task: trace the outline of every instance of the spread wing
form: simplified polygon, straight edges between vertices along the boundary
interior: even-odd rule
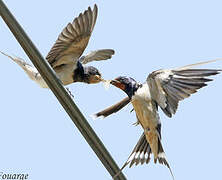
[[[97,113],[93,115],[93,118],[104,117],[104,118],[112,114],[117,112],[127,105],[130,101],[129,97],[127,95],[127,97],[123,99],[117,103]]]
[[[90,7],[84,13],[80,13],[78,17],[74,19],[72,23],[70,23],[65,27],[61,33],[53,46],[46,57],[46,58],[50,64],[53,68],[62,64],[72,64],[76,63],[78,59],[82,54],[86,47],[88,43],[95,24],[96,22],[97,16],[97,12],[98,10],[96,5],[94,5],[94,7],[93,12]]]
[[[213,69],[192,69],[192,67],[197,65],[204,64],[215,61],[215,60],[207,62],[189,65],[181,68],[166,70],[158,70],[151,73],[147,78],[147,82],[149,86],[152,99],[158,103],[161,108],[168,117],[172,117],[173,114],[175,114],[178,107],[178,102],[188,97],[192,94],[197,92],[197,90],[207,85],[206,82],[213,80],[206,77],[210,76],[215,75],[221,72],[221,70]]]
[[[82,56],[80,60],[80,61],[82,64],[86,64],[92,61],[97,61],[110,59],[115,52],[113,49],[102,49],[100,50],[92,51],[88,54],[86,56]]]

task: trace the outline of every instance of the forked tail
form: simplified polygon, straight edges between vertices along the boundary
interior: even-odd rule
[[[167,160],[166,155],[163,149],[160,138],[158,138],[158,154],[157,159],[160,164],[163,164],[167,166],[172,176],[173,180],[174,180],[174,176],[170,166]],[[154,161],[156,164],[156,159]]]
[[[135,164],[136,165],[141,164],[141,165],[145,163],[148,164],[150,161],[150,156],[152,152],[149,144],[146,139],[145,134],[143,133],[140,138],[138,142],[134,148],[131,154],[130,155],[127,160],[121,168],[120,171],[112,178],[115,179],[129,163],[129,167],[131,167]],[[166,158],[166,156],[163,150],[163,148],[159,139],[158,146],[159,148],[158,155],[157,159],[160,164],[162,164],[166,165],[169,169],[173,179],[174,179],[174,177],[172,171],[168,162]]]

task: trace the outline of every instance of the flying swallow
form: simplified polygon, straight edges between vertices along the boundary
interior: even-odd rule
[[[130,166],[149,162],[151,153],[154,155],[154,163],[158,162],[167,166],[173,176],[171,169],[166,157],[161,141],[161,123],[158,111],[159,106],[165,114],[170,117],[176,113],[179,101],[189,97],[192,94],[197,92],[197,90],[207,85],[206,83],[213,80],[206,77],[219,74],[222,70],[216,69],[194,69],[193,66],[200,65],[216,61],[217,60],[211,60],[211,61],[188,65],[183,67],[172,69],[163,69],[152,72],[148,76],[145,83],[142,84],[130,77],[120,76],[110,82],[113,85],[124,91],[128,97],[107,109],[96,114],[97,117],[101,115],[105,117],[113,112],[116,112],[130,102],[131,102],[135,111],[138,122],[142,127],[144,131],[133,151],[126,162],[121,169],[122,170],[126,165],[130,164]]]
[[[72,23],[68,23],[68,24],[63,30],[60,34],[58,38],[46,57],[46,59],[56,73],[58,77],[64,85],[67,85],[76,82],[81,82],[89,84],[99,83],[99,82],[103,81],[102,76],[98,69],[92,66],[84,66],[88,63],[94,61],[106,60],[111,58],[114,54],[114,50],[110,49],[102,49],[93,51],[86,55],[82,56],[91,36],[92,32],[96,22],[98,10],[97,6],[95,3],[93,10],[89,7],[84,13],[80,13],[79,16],[74,19]],[[2,52],[1,53],[7,56],[19,65],[26,72],[30,79],[34,80],[37,83],[43,88],[49,88],[35,67],[27,63],[21,58],[14,58]]]

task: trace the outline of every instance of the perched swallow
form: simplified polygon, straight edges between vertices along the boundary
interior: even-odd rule
[[[103,60],[110,59],[114,53],[114,50],[110,49],[104,49],[93,51],[88,54],[84,56],[81,56],[86,48],[96,22],[98,9],[96,3],[92,11],[90,7],[84,13],[80,13],[78,17],[74,19],[72,23],[68,23],[61,33],[53,46],[46,57],[47,60],[56,73],[58,77],[64,85],[67,85],[76,82],[82,82],[90,84],[98,83],[103,81],[101,74],[98,69],[92,66],[82,66],[92,61],[98,61]],[[27,63],[20,58],[14,58],[2,52],[1,53],[9,57],[21,67],[27,74],[30,78],[36,82],[43,88],[49,88],[45,82],[35,67]]]
[[[152,153],[154,157],[154,163],[158,162],[167,166],[173,176],[170,166],[166,158],[161,142],[161,124],[158,112],[158,108],[159,106],[168,117],[172,117],[172,115],[176,113],[178,106],[178,102],[188,97],[199,89],[207,85],[206,82],[213,80],[206,77],[210,76],[215,75],[221,72],[221,70],[213,69],[193,69],[194,66],[208,63],[216,61],[216,60],[206,62],[200,63],[185,66],[180,68],[170,69],[163,69],[155,71],[148,75],[146,82],[142,84],[137,82],[133,78],[129,77],[123,76],[118,77],[110,82],[113,85],[124,91],[129,97],[123,100],[110,108],[96,114],[98,116],[102,115],[105,116],[111,112],[115,112],[120,109],[130,101],[132,104],[135,111],[138,122],[142,127],[144,131],[133,151],[124,165],[121,169],[122,170],[126,165],[130,163],[130,168],[133,164],[146,163],[150,162],[150,154]],[[111,109],[116,108],[118,109]]]

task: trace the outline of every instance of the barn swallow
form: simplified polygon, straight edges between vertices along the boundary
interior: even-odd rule
[[[125,98],[125,100],[118,103],[118,107],[122,108],[123,102],[128,103],[128,99],[131,102],[135,111],[138,122],[142,127],[144,131],[133,151],[130,155],[128,159],[121,169],[121,170],[130,163],[130,167],[134,164],[145,163],[149,163],[151,152],[154,158],[154,163],[158,162],[165,165],[169,168],[171,174],[173,178],[173,174],[171,169],[166,157],[163,147],[161,143],[161,123],[158,111],[159,106],[165,114],[170,117],[176,113],[178,106],[179,101],[189,97],[192,94],[197,92],[197,90],[207,85],[206,83],[213,80],[206,77],[219,74],[222,70],[218,69],[194,69],[193,66],[200,65],[216,61],[217,60],[211,60],[211,61],[188,65],[183,67],[172,69],[163,69],[155,71],[149,74],[147,78],[145,83],[142,84],[130,77],[120,76],[110,82],[113,85],[122,90],[127,94],[128,98]],[[103,110],[101,114],[97,113],[98,117],[100,114],[107,116],[107,111],[104,115]],[[108,110],[111,111],[116,112],[114,109]]]
[[[81,82],[89,84],[99,83],[99,82],[103,81],[101,74],[98,69],[92,66],[83,66],[92,61],[97,61],[110,59],[114,54],[114,50],[110,49],[104,49],[93,51],[86,55],[82,56],[91,36],[92,32],[96,22],[98,10],[97,6],[95,3],[93,10],[89,7],[84,13],[80,13],[79,16],[74,19],[72,23],[68,23],[68,24],[63,30],[58,37],[58,38],[46,57],[46,59],[56,73],[58,77],[64,85],[66,85],[77,82]],[[27,63],[20,58],[14,58],[2,52],[1,53],[7,56],[19,65],[26,72],[30,79],[34,80],[37,83],[43,88],[49,88],[35,67]]]

